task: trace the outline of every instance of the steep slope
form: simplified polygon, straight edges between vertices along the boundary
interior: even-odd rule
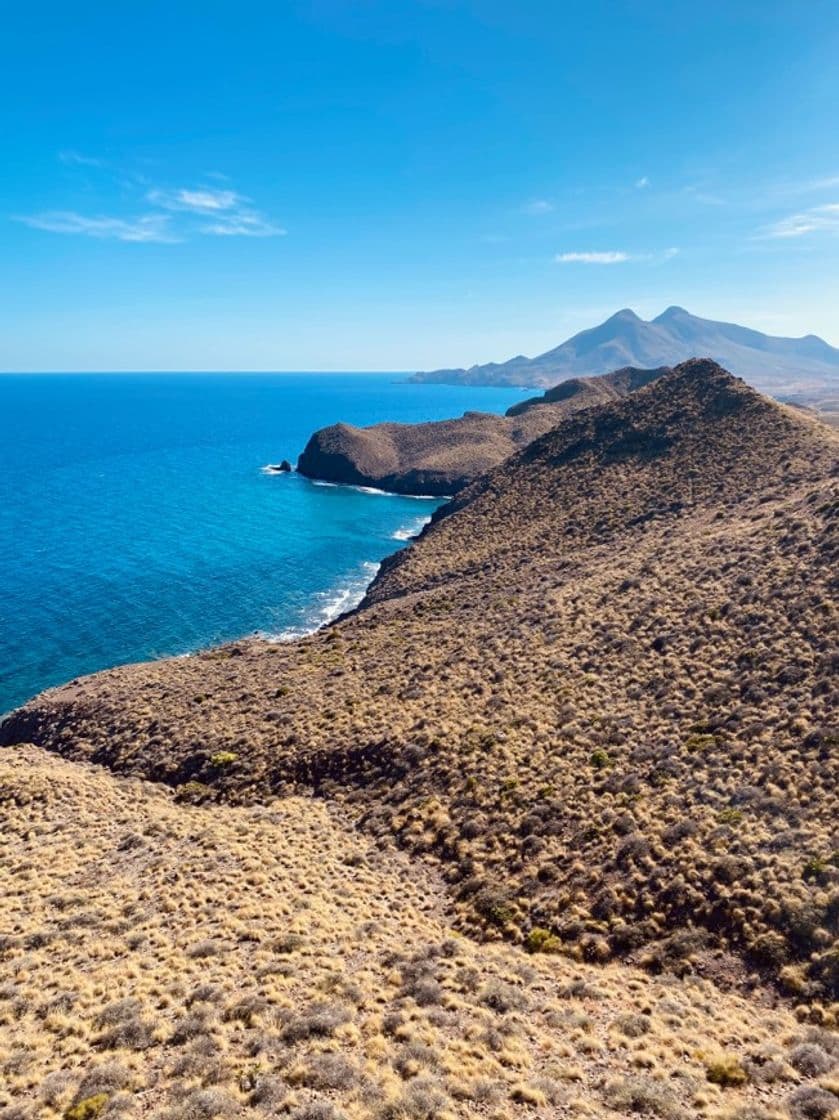
[[[650,322],[640,319],[631,309],[623,309],[596,327],[581,332],[550,351],[531,359],[519,356],[504,363],[419,373],[413,376],[415,381],[492,385],[546,386],[570,377],[597,375],[620,366],[642,367],[671,366],[694,357],[709,357],[765,392],[780,395],[822,393],[839,385],[839,351],[812,334],[798,339],[773,337],[738,325],[699,318],[674,305]]]
[[[298,470],[308,477],[340,483],[375,487],[399,493],[450,496],[559,423],[565,415],[592,405],[619,398],[662,375],[666,370],[622,369],[598,378],[577,378],[558,386],[539,397],[525,400],[509,409],[504,417],[487,413],[469,412],[458,419],[418,424],[382,423],[364,429],[341,423],[314,432],[299,459]]]
[[[367,831],[441,863],[463,928],[559,947],[582,960],[616,956],[744,984],[751,968],[773,976],[821,1021],[834,1021],[839,994],[836,680],[837,436],[807,416],[766,400],[710,362],[693,361],[618,402],[579,412],[458,495],[413,546],[385,565],[360,612],[294,645],[241,644],[174,661],[121,668],[48,692],[11,717],[0,729],[2,742],[33,741],[61,753],[183,786],[188,797],[246,799],[309,789],[339,801]]]
[[[641,1107],[671,1120],[699,1111],[768,1118],[791,1093],[809,1054],[829,1053],[830,1038],[761,998],[723,995],[698,978],[682,988],[623,965],[600,968],[545,955],[528,957],[508,945],[478,946],[448,928],[439,877],[392,851],[384,852],[317,801],[296,797],[253,809],[217,807],[211,812],[176,801],[168,791],[22,748],[0,752],[0,931],[0,1114],[6,1120],[156,1117],[162,1120],[289,1116],[294,1120],[446,1120],[453,1117],[618,1116]],[[728,1071],[731,1086],[719,1085],[719,1071]]]

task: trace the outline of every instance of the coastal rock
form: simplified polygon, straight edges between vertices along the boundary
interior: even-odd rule
[[[505,416],[469,411],[462,418],[419,424],[384,423],[364,428],[339,423],[313,433],[297,463],[299,472],[307,477],[338,483],[373,487],[397,493],[452,496],[479,476],[552,428],[571,412],[622,397],[666,373],[665,367],[650,370],[622,369],[598,378],[576,378],[547,391],[543,396],[522,401],[508,410]]]

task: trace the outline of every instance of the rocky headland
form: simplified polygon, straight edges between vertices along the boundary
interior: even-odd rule
[[[572,412],[622,397],[667,372],[664,368],[646,370],[625,368],[599,377],[572,379],[535,398],[529,398],[510,408],[504,416],[471,411],[456,419],[418,424],[383,423],[363,428],[339,423],[313,433],[298,461],[298,471],[307,477],[338,483],[367,486],[403,494],[451,496],[552,428]]]

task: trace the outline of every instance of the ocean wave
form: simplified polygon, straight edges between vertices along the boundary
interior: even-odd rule
[[[431,516],[423,516],[415,519],[394,531],[392,535],[392,539],[403,542],[408,541],[418,535],[421,531],[431,520]]]
[[[406,499],[424,501],[446,501],[451,500],[451,496],[443,496],[428,494],[401,493],[363,485],[333,482],[321,479],[309,479],[310,483],[315,486],[337,488],[339,487],[361,493],[378,496],[396,497]]]
[[[363,598],[370,584],[379,570],[380,564],[376,562],[366,561],[361,566],[359,570],[331,589],[317,593],[314,597],[313,601],[298,624],[288,627],[277,633],[261,635],[268,640],[282,642],[290,642],[314,633],[333,622],[343,614],[357,606]]]

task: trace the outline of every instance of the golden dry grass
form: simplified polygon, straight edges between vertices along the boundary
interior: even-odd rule
[[[0,968],[0,1117],[150,1117],[177,1120],[276,1115],[316,1120],[332,1117],[427,1120],[467,1117],[687,1116],[768,1118],[783,1114],[796,1091],[832,1095],[839,1053],[826,1033],[804,1025],[762,990],[746,998],[721,992],[703,978],[654,977],[622,964],[599,967],[548,955],[529,956],[508,944],[478,945],[452,931],[440,875],[392,850],[382,850],[322,801],[292,796],[256,807],[184,805],[167,789],[56,758],[32,746],[0,753]]]

